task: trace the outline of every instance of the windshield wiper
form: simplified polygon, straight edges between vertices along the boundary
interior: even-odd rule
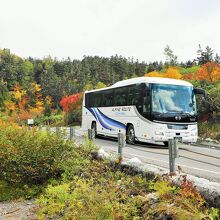
[[[165,116],[169,116],[167,117],[172,116],[176,113],[174,112],[164,112],[162,114],[161,112],[158,116],[160,117]]]
[[[190,112],[181,112],[179,113],[183,116],[193,116],[195,115],[188,113]]]

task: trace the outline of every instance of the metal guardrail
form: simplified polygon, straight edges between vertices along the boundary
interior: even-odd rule
[[[122,159],[123,153],[122,151],[123,149],[126,145],[126,139],[124,134],[120,133],[118,133],[118,153],[119,157],[121,157]],[[88,129],[88,136],[89,140],[93,141],[91,140],[93,140],[95,136],[94,134],[94,130],[92,129]]]
[[[211,143],[207,142],[203,142],[199,143],[188,144],[186,145],[198,147],[203,146],[203,147],[217,150],[220,150],[220,144],[218,144],[210,142]]]
[[[118,153],[121,158],[122,158],[123,154],[122,156],[122,151],[123,149],[126,145],[126,139],[124,134],[120,133],[118,133]]]
[[[175,159],[179,157],[179,153],[178,140],[175,138],[171,139],[168,140],[169,158],[169,167],[170,173],[173,173],[177,170],[175,170],[176,168],[175,163]]]
[[[169,165],[170,173],[176,172],[175,171],[175,160],[180,157],[190,159],[196,161],[197,161],[197,159],[184,156],[179,153],[180,149],[182,151],[187,151],[195,154],[212,158],[220,160],[220,157],[215,156],[202,153],[193,151],[193,150],[182,148],[184,147],[179,147],[177,139],[170,139],[168,142],[168,153],[154,152],[153,153],[157,154],[161,154],[169,156]],[[73,140],[76,136],[80,136],[83,134],[77,130],[76,127],[40,127],[37,129],[42,130],[44,130],[56,133],[56,134],[65,133],[66,131],[67,137],[69,140]],[[118,133],[118,155],[123,158],[123,149],[124,147],[135,148],[135,146],[141,146],[146,148],[147,146],[142,144],[130,145],[126,145],[126,137],[123,133]],[[92,129],[88,129],[88,139],[93,140],[95,136],[93,133],[94,132]],[[108,139],[115,140],[116,140],[116,138],[110,138]],[[206,163],[208,162],[200,161],[199,159],[199,162]],[[211,165],[218,166],[220,165],[212,164]],[[145,152],[149,152],[145,150],[144,150],[142,151]],[[195,145],[191,145],[189,146],[193,146]],[[139,150],[141,149],[136,148]]]

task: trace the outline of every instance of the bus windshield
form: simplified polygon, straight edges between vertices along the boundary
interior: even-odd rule
[[[194,115],[196,114],[196,104],[195,97],[192,86],[173,85],[163,84],[152,84],[152,112],[161,114],[168,113],[178,113]]]

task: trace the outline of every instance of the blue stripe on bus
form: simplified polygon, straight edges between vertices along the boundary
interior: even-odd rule
[[[103,118],[99,113],[97,110],[98,109],[94,109],[97,116],[99,120],[99,121],[103,127],[110,130],[115,130],[113,128],[108,125],[108,123],[106,123],[106,122]]]
[[[97,121],[99,121],[102,126],[107,129],[112,130],[116,130],[110,126],[112,126],[122,129],[126,129],[126,126],[122,123],[113,119],[110,118],[104,114],[98,109],[94,108],[88,108],[88,110],[92,113],[96,120]]]
[[[98,120],[97,116],[93,108],[88,108],[88,110],[92,113],[96,120],[97,122]]]
[[[97,109],[107,123],[111,125],[122,129],[126,129],[126,126],[122,123],[113,119],[110,118],[104,114],[98,109]]]
[[[93,115],[96,119],[96,121],[99,121],[100,123],[105,129],[114,130],[114,129],[107,124],[103,119],[99,113],[95,108],[89,108],[89,110]]]

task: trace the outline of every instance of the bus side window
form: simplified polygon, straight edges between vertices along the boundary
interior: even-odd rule
[[[142,86],[140,85],[131,85],[133,86],[129,87],[128,96],[128,105],[135,105],[138,109],[142,109]]]
[[[133,105],[133,99],[134,101],[133,96],[134,98],[133,93],[133,88],[132,90],[133,86],[129,86],[128,89],[128,105]]]
[[[89,105],[89,94],[87,93],[85,93],[85,107],[87,107],[88,109]]]
[[[127,104],[127,87],[120,87],[122,88],[117,88],[115,89],[114,102],[114,106],[126,106]]]
[[[94,105],[94,106],[91,107],[101,107],[102,101],[102,93],[98,92],[96,94],[95,92],[93,97],[94,103],[93,101]]]
[[[113,94],[114,94],[112,89],[110,90],[103,91],[103,99],[102,106],[104,107],[108,107],[113,105]]]
[[[92,93],[86,93],[85,96],[85,107],[87,108],[92,107],[93,100],[93,96]]]

